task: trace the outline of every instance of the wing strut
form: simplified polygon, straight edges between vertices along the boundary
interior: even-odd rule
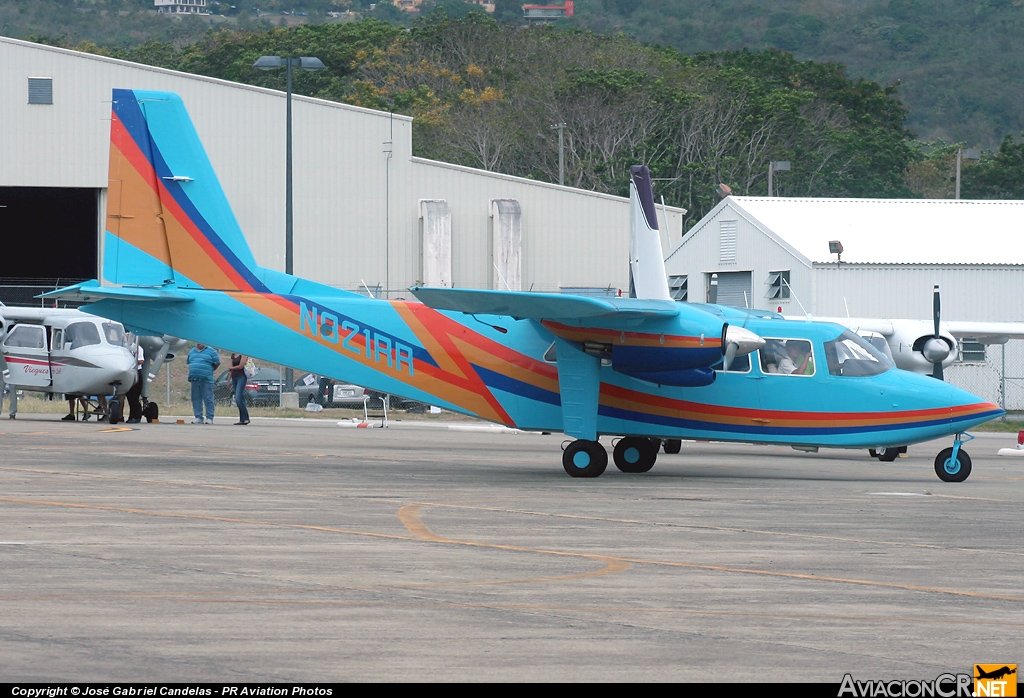
[[[559,386],[564,433],[573,438],[593,441],[597,441],[597,421],[600,386],[600,358],[581,351],[578,345],[555,336]]]

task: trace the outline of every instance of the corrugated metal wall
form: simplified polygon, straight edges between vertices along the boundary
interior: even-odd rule
[[[420,280],[419,199],[444,199],[452,213],[452,273],[457,286],[486,288],[492,271],[488,252],[489,208],[491,199],[517,199],[522,209],[523,290],[556,291],[563,286],[628,288],[628,200],[413,158],[411,119],[319,100],[293,99],[295,270],[300,275],[343,288],[357,289],[363,281],[402,290]],[[168,71],[0,37],[0,186],[106,187],[111,89],[116,88],[170,90],[181,94],[259,264],[279,270],[284,267],[285,97],[278,92]],[[28,77],[53,77],[53,105],[27,105]],[[683,211],[667,209],[672,242],[679,242]]]

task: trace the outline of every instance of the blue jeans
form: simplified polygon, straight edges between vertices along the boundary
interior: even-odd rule
[[[244,375],[238,377],[232,378],[232,389],[235,401],[239,411],[239,422],[245,422],[250,421],[249,415],[246,404],[245,393],[245,386],[247,382],[247,377]]]
[[[206,418],[211,421],[214,417],[214,404],[213,383],[208,380],[196,380],[191,382],[191,399],[195,418],[199,419],[203,418],[203,407],[205,404],[206,414]]]

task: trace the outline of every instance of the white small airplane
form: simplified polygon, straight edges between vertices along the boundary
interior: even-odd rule
[[[943,369],[948,367],[956,360],[958,353],[958,341],[964,338],[971,338],[982,344],[1004,344],[1011,339],[1024,339],[1024,323],[972,321],[942,321],[940,315],[940,288],[935,284],[933,292],[933,322],[911,319],[814,317],[815,321],[830,322],[845,326],[859,334],[890,358],[898,368],[943,379]]]
[[[73,309],[11,307],[0,303],[0,348],[4,364],[2,376],[14,396],[17,389],[76,397],[105,396],[112,397],[103,416],[115,424],[121,418],[124,396],[136,382],[138,367],[136,356],[130,349],[123,324]],[[173,350],[180,351],[185,341],[170,337],[139,337],[144,353],[143,375],[151,379],[162,363],[173,358]],[[156,404],[147,402],[144,415],[152,420],[157,417]],[[148,392],[147,380],[143,385],[144,397]]]

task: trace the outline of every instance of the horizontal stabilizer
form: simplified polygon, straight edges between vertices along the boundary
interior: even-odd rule
[[[437,310],[445,310],[474,314],[510,316],[518,319],[551,320],[566,320],[618,316],[628,316],[640,318],[675,317],[680,313],[679,304],[672,301],[666,301],[623,298],[596,298],[563,294],[439,288],[414,287],[410,291],[426,305]]]
[[[140,301],[181,303],[194,301],[194,296],[175,290],[168,290],[159,288],[131,287],[100,286],[96,280],[90,280],[85,282],[42,294],[36,297],[41,298],[93,302],[106,299]]]

